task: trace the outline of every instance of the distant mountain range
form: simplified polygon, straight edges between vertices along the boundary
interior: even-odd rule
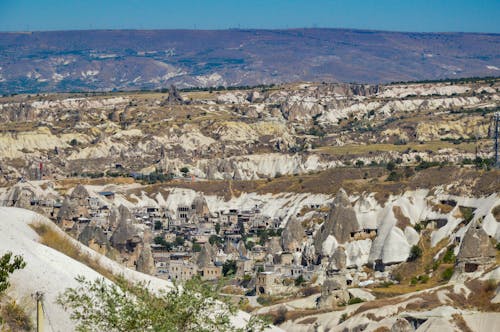
[[[0,94],[77,91],[155,89],[174,84],[180,87],[195,87],[268,84],[296,81],[312,81],[382,83],[394,81],[404,81],[482,76],[500,76],[500,34],[452,33],[411,33],[334,29],[292,29],[288,30],[223,30],[211,31],[189,30],[159,30],[149,31],[127,30],[69,31],[15,33],[0,33]]]

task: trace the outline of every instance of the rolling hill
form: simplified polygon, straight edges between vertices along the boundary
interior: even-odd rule
[[[63,31],[19,33],[0,33],[0,94],[75,91],[156,89],[173,84],[183,87],[196,87],[267,84],[300,81],[356,82],[375,83],[481,76],[498,76],[500,72],[500,34],[448,33],[412,33],[333,29],[245,30],[212,31],[190,30],[157,30],[151,31],[129,30]]]

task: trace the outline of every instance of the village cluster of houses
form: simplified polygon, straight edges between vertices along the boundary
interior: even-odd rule
[[[317,272],[317,268],[302,266],[291,252],[273,248],[259,244],[259,234],[264,231],[280,232],[281,218],[271,218],[264,216],[258,206],[245,210],[231,209],[220,211],[210,211],[203,196],[197,196],[190,205],[179,205],[174,212],[162,207],[152,206],[139,206],[130,209],[133,224],[140,225],[152,233],[151,250],[157,276],[174,280],[185,281],[198,274],[204,280],[218,280],[223,274],[224,264],[233,263],[235,267],[235,276],[242,278],[246,275],[255,276],[255,289],[258,294],[273,294],[283,292],[287,288],[282,281],[295,279],[300,276],[309,281]],[[114,231],[111,215],[114,205],[115,193],[107,191],[98,192],[98,197],[79,193],[74,190],[70,199],[73,203],[57,200],[41,200],[31,197],[30,205],[59,224],[62,229],[77,235],[88,225],[100,227],[109,239]],[[251,248],[246,249],[245,241],[254,243]],[[212,237],[217,237],[217,243],[209,243]],[[69,206],[73,207],[72,213],[65,213]],[[207,258],[200,259],[201,254]],[[192,243],[196,243],[197,251]]]
[[[338,249],[334,256],[320,262],[310,258],[302,245],[313,237],[311,229],[302,228],[299,219],[289,220],[285,229],[280,228],[284,221],[279,218],[271,218],[263,214],[259,205],[245,211],[233,208],[219,211],[210,211],[204,197],[199,195],[189,204],[179,204],[174,211],[162,207],[154,206],[116,207],[115,192],[105,191],[90,195],[84,186],[79,185],[64,199],[38,198],[34,191],[27,186],[13,190],[0,205],[29,208],[49,217],[61,227],[92,248],[106,254],[111,246],[117,251],[125,251],[128,256],[127,265],[166,279],[185,281],[199,275],[204,280],[217,280],[230,271],[238,280],[251,279],[251,283],[244,287],[254,289],[256,294],[282,294],[292,291],[298,280],[305,282],[322,277],[322,303],[328,304],[345,302],[347,287],[360,285],[368,279],[365,272],[346,266],[346,253]],[[458,245],[463,241],[457,262],[457,269],[466,274],[488,266],[494,259],[494,251],[486,240],[477,243],[476,238],[488,238],[481,226],[470,227],[464,238],[457,236],[454,242]],[[367,229],[359,228],[347,234],[346,241],[373,239],[377,236],[377,229]],[[447,219],[423,220],[423,228],[438,229],[446,225]],[[373,268],[380,281],[389,277],[384,263],[376,261]],[[324,206],[312,205],[307,208],[321,214],[326,218]],[[129,229],[142,230],[137,232]]]

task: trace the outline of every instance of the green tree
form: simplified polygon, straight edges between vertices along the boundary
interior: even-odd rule
[[[13,257],[12,252],[8,252],[0,257],[0,295],[10,286],[9,280],[9,275],[13,273],[16,270],[23,269],[26,265],[25,261],[23,260],[22,256],[17,255]]]
[[[174,244],[177,246],[182,246],[184,244],[185,240],[184,238],[180,236],[176,236]]]
[[[183,173],[183,176],[187,176],[187,175],[189,172],[189,168],[185,166],[180,169],[181,173]]]
[[[200,252],[201,250],[201,245],[195,241],[193,241],[192,247],[192,251],[195,252]]]
[[[223,264],[222,268],[222,272],[224,276],[230,275],[234,275],[235,274],[237,269],[236,263],[237,262],[232,260],[228,260]]]
[[[201,282],[199,277],[188,281],[182,288],[176,284],[170,290],[151,291],[145,283],[131,284],[121,277],[116,284],[100,279],[91,282],[80,275],[77,279],[79,286],[75,288],[69,288],[57,298],[57,302],[70,312],[70,318],[77,323],[76,331],[108,331],[112,332],[167,331],[192,331],[211,332],[218,331],[222,332],[231,331],[261,331],[267,326],[262,321],[256,318],[251,319],[245,328],[236,328],[231,322],[230,317],[236,313],[236,307],[231,304],[217,293],[217,289]]]
[[[157,230],[161,230],[163,226],[162,222],[160,221],[162,220],[156,220],[154,224],[154,229]]]
[[[216,223],[215,226],[215,230],[216,234],[219,234],[220,233],[220,229],[221,227],[219,223]]]
[[[221,244],[223,243],[223,239],[216,235],[211,235],[209,238],[209,243],[212,245],[217,244]]]
[[[294,282],[296,287],[300,286],[306,282],[306,281],[302,275],[301,275],[297,278],[296,278]]]
[[[170,242],[166,241],[163,237],[159,236],[158,236],[154,238],[154,242],[155,244],[163,246],[168,251],[172,250],[173,246],[174,245]]]

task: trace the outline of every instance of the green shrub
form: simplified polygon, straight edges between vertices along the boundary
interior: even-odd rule
[[[460,206],[459,208],[461,212],[465,222],[468,223],[473,219],[474,215],[475,208],[469,207]]]
[[[189,168],[185,166],[181,168],[180,171],[184,176],[188,175],[186,174],[189,173]]]
[[[31,331],[33,327],[29,315],[26,313],[24,308],[16,303],[15,301],[11,301],[6,304],[1,311],[0,324],[1,327],[3,317],[5,323],[11,328],[4,331]]]
[[[397,172],[395,171],[391,171],[386,180],[387,181],[399,181],[401,179],[401,175]]]
[[[421,275],[418,277],[418,281],[421,283],[427,283],[429,280],[429,276],[427,275]]]
[[[396,165],[394,161],[389,161],[391,162],[388,162],[386,167],[388,171],[394,171],[396,167]]]
[[[303,285],[306,281],[301,274],[299,277],[295,279],[294,283],[296,287]]]
[[[268,295],[261,295],[257,297],[257,301],[260,305],[264,306],[268,306],[272,304],[272,298]]]
[[[454,272],[454,268],[452,267],[448,267],[450,268],[445,269],[442,274],[442,279],[443,281],[447,281],[450,280]]]
[[[443,262],[446,263],[455,263],[456,258],[454,254],[454,247],[452,247],[448,249],[443,257]]]
[[[358,297],[353,297],[355,298],[350,298],[348,302],[348,305],[350,305],[364,302],[364,300]]]
[[[76,279],[78,283],[78,287],[66,289],[57,299],[57,303],[70,313],[70,318],[76,322],[76,331],[124,331],[137,332],[146,330],[157,331],[232,331],[262,331],[266,326],[263,322],[255,318],[251,319],[246,327],[238,328],[233,325],[230,318],[237,312],[237,308],[226,298],[219,295],[216,287],[201,282],[199,277],[191,279],[184,284],[182,290],[176,283],[171,289],[152,292],[145,283],[132,284],[121,277],[116,283],[109,283],[103,278],[90,281],[81,276]]]
[[[417,245],[415,245],[411,247],[410,253],[408,259],[408,261],[414,261],[421,257],[422,255],[422,249]]]
[[[440,264],[440,261],[438,260],[436,261],[434,261],[432,265],[433,272],[434,270],[435,272],[438,268]]]
[[[222,272],[224,276],[233,275],[235,274],[237,270],[236,261],[231,260],[227,260],[223,265],[222,270]]]
[[[361,160],[357,160],[355,164],[356,167],[360,168],[364,166],[364,162]]]

